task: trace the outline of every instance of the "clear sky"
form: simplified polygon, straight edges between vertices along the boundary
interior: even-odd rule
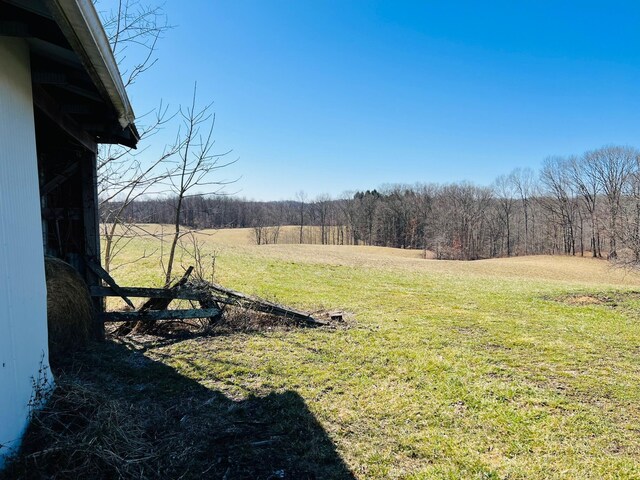
[[[347,190],[374,188],[386,183],[444,182],[465,180],[488,185],[496,176],[518,167],[538,167],[545,156],[578,153],[610,143],[640,146],[640,1],[478,1],[210,0],[167,0],[165,6],[171,24],[177,25],[160,44],[158,63],[129,92],[138,115],[155,105],[160,97],[172,105],[188,102],[196,80],[201,102],[213,101],[217,117],[216,136],[219,152],[231,148],[239,163],[218,173],[225,178],[242,177],[230,190],[244,196],[262,200],[291,198],[301,189],[311,196],[326,193],[336,196]],[[163,143],[162,134],[153,141]]]

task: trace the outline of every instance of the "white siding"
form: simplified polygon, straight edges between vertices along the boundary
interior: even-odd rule
[[[48,367],[46,308],[46,288],[44,271],[40,206],[29,52],[26,43],[19,39],[0,37],[0,466],[5,455],[18,445],[28,421],[30,399],[33,393],[33,382],[43,367]]]

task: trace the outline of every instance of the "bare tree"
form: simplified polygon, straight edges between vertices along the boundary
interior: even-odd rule
[[[531,246],[530,243],[530,238],[535,236],[535,217],[532,216],[531,199],[536,194],[536,181],[534,171],[528,168],[518,168],[513,171],[510,176],[518,193],[520,200],[523,214],[524,230],[524,254],[529,255]],[[533,231],[530,233],[530,227]]]
[[[125,214],[130,208],[134,201],[147,194],[167,176],[161,168],[167,159],[175,152],[168,148],[154,159],[143,162],[139,160],[149,152],[147,148],[135,150],[117,145],[100,145],[98,153],[97,167],[98,175],[98,194],[100,201],[100,211],[105,241],[103,245],[104,266],[107,271],[113,268],[114,258],[139,234],[139,227],[126,219]],[[156,54],[158,41],[171,27],[162,6],[146,4],[138,0],[119,0],[115,8],[100,12],[103,24],[113,52],[125,80],[125,87],[133,84],[139,76],[153,66],[157,60]],[[161,101],[158,108],[138,118],[138,126],[143,119],[152,118],[139,132],[141,144],[156,135],[173,117],[168,108]],[[146,251],[141,257],[148,256]]]
[[[320,225],[320,243],[324,245],[328,243],[328,221],[330,212],[331,204],[331,200],[330,196],[325,194],[326,195],[319,195],[314,203],[314,208],[317,212]]]
[[[182,122],[172,149],[176,150],[174,168],[167,177],[170,195],[172,195],[174,211],[173,220],[174,229],[169,249],[169,257],[165,267],[165,284],[169,285],[172,278],[176,249],[182,233],[181,227],[184,200],[189,197],[216,194],[220,194],[223,188],[232,182],[211,177],[214,172],[235,162],[235,160],[224,162],[220,160],[231,152],[213,153],[214,142],[213,133],[215,122],[215,114],[211,111],[212,103],[200,108],[197,104],[197,84],[194,88],[190,105],[178,111]]]
[[[515,201],[516,191],[516,185],[512,175],[501,175],[494,180],[493,190],[498,200],[500,216],[504,225],[505,229],[506,244],[507,256],[512,256],[511,219]]]
[[[302,190],[296,193],[296,200],[298,201],[299,215],[299,243],[302,244],[303,242],[303,236],[305,213],[305,207],[307,196],[305,192]]]
[[[625,186],[629,177],[632,172],[639,153],[636,148],[621,146],[607,146],[585,153],[586,161],[590,164],[594,175],[604,192],[608,210],[609,259],[615,260],[618,256],[617,247],[617,240],[620,236],[619,218],[622,198]]]
[[[126,87],[134,83],[138,77],[152,67],[157,61],[157,48],[158,42],[168,30],[174,27],[169,23],[162,4],[151,4],[138,0],[119,0],[114,8],[100,12],[103,25]],[[100,2],[96,2],[96,6],[100,7]]]
[[[176,152],[174,147],[167,147],[163,152],[149,162],[143,163],[138,159],[146,149],[137,152],[112,146],[105,146],[101,151],[98,169],[100,173],[98,185],[98,191],[100,214],[104,239],[103,249],[104,263],[105,270],[110,271],[114,259],[129,243],[133,238],[137,237],[141,229],[134,221],[127,218],[126,214],[136,200],[150,193],[157,193],[157,188],[167,177],[167,172],[160,169]],[[156,116],[155,121],[143,130],[142,138],[153,135],[169,120],[166,108],[161,107],[154,112]],[[146,251],[141,258],[147,257]]]
[[[601,190],[601,186],[595,171],[591,156],[584,155],[580,157],[573,156],[568,159],[567,168],[570,180],[580,197],[589,217],[591,233],[590,246],[593,258],[601,256],[600,248],[600,243],[597,238],[598,233],[596,208],[598,203],[598,197]]]
[[[563,248],[564,253],[575,255],[575,222],[576,204],[573,197],[572,184],[569,177],[567,168],[568,162],[564,157],[547,157],[544,161],[540,176],[542,184],[547,188],[547,196],[540,197],[540,203],[556,221],[562,232]]]
[[[624,208],[624,222],[622,230],[622,242],[631,252],[632,258],[623,260],[627,265],[636,268],[640,265],[640,170],[637,166],[633,173],[629,176],[629,198],[627,202],[626,208]]]

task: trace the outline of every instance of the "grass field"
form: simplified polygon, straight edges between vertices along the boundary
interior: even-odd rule
[[[348,328],[288,329],[163,341],[128,342],[160,367],[160,371],[126,372],[127,396],[146,388],[144,396],[167,395],[186,382],[217,396],[216,419],[257,403],[280,439],[295,439],[278,445],[283,470],[269,477],[250,470],[273,457],[260,454],[261,442],[252,442],[253,457],[243,449],[245,474],[227,467],[225,478],[496,479],[607,479],[640,478],[640,293],[640,276],[610,267],[607,262],[584,258],[540,256],[470,262],[423,260],[422,252],[371,247],[300,245],[252,245],[247,230],[200,233],[205,254],[216,252],[216,280],[229,287],[309,310],[340,309],[354,316]],[[162,276],[157,260],[147,259],[112,272],[122,285],[160,285]],[[149,237],[135,241],[119,261],[126,261],[157,249],[157,240]],[[297,415],[281,406],[295,404]],[[213,458],[222,443],[208,449]]]
[[[467,262],[423,260],[420,252],[371,247],[299,245],[251,246],[247,230],[227,230],[201,236],[208,251],[217,251],[216,278],[223,285],[309,310],[338,309],[353,313],[355,324],[349,329],[291,330],[187,340],[170,345],[149,348],[145,354],[176,369],[179,373],[236,401],[286,391],[297,392],[335,445],[335,449],[357,478],[640,478],[640,351],[639,298],[632,291],[640,286],[640,277],[594,259],[544,256]],[[159,268],[150,262],[114,272],[122,284],[159,284]],[[153,238],[138,242],[127,254],[132,258],[153,246]]]

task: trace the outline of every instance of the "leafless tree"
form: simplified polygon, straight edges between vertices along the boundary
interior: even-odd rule
[[[510,175],[517,191],[520,199],[522,209],[524,228],[524,254],[527,255],[530,253],[531,243],[530,238],[535,236],[535,217],[532,215],[531,202],[532,197],[536,195],[536,180],[534,171],[529,168],[517,168]]]
[[[512,213],[516,199],[517,189],[516,184],[512,175],[500,175],[495,179],[493,186],[493,190],[498,201],[500,216],[504,225],[505,231],[505,235],[507,256],[512,256],[512,240],[511,233]]]
[[[169,148],[153,159],[148,160],[148,148],[134,150],[116,145],[101,145],[98,152],[97,168],[98,174],[98,192],[104,241],[103,246],[104,266],[107,271],[113,268],[113,260],[139,233],[140,227],[126,220],[125,213],[134,201],[151,192],[166,176],[162,168],[166,160],[175,153]],[[162,6],[148,4],[138,0],[119,0],[115,8],[99,12],[113,52],[125,81],[125,86],[131,85],[145,72],[155,64],[158,41],[171,27]],[[174,117],[167,107],[160,101],[157,109],[139,117],[138,122],[140,138],[138,145],[142,145],[159,132]],[[145,161],[139,160],[145,156]],[[142,256],[148,256],[146,251]]]
[[[551,216],[556,219],[557,223],[561,230],[563,242],[563,251],[568,254],[575,254],[576,240],[576,229],[575,220],[576,206],[572,189],[572,184],[569,176],[568,161],[564,157],[548,157],[544,160],[542,169],[540,175],[541,182],[546,189],[546,196],[540,197],[540,203]]]
[[[589,218],[591,234],[590,243],[591,252],[593,257],[601,257],[600,244],[598,239],[597,212],[598,199],[601,191],[601,185],[596,174],[591,156],[584,155],[579,157],[575,156],[569,158],[567,164],[567,169],[570,180],[580,197]]]
[[[233,182],[213,177],[215,172],[235,162],[235,160],[225,162],[221,160],[231,152],[215,153],[213,150],[215,143],[213,136],[215,121],[215,114],[211,111],[212,103],[200,108],[197,103],[197,84],[194,88],[190,105],[179,110],[179,115],[182,123],[172,148],[176,153],[171,159],[173,166],[167,177],[167,184],[174,208],[173,223],[173,232],[169,248],[169,256],[165,266],[165,284],[169,285],[172,279],[176,249],[182,234],[182,217],[184,201],[188,197],[219,194],[225,186]]]
[[[141,227],[126,217],[126,213],[136,200],[150,193],[157,193],[157,188],[167,177],[167,172],[161,169],[176,152],[174,148],[168,147],[160,154],[149,162],[142,163],[139,159],[144,150],[135,152],[114,146],[103,146],[99,160],[98,171],[100,175],[98,185],[99,206],[104,240],[103,246],[104,266],[105,270],[110,271],[114,258],[135,238],[139,235]],[[154,134],[169,120],[166,108],[161,107],[155,111],[156,118],[154,122],[143,130],[141,139]],[[148,256],[146,251],[141,258]]]
[[[330,196],[325,194],[326,195],[319,195],[316,199],[314,203],[314,209],[317,213],[318,220],[320,225],[320,243],[324,245],[328,243],[328,222],[330,213],[331,203],[332,205]]]
[[[139,0],[119,0],[114,8],[100,11],[102,22],[126,87],[134,83],[139,76],[151,68],[157,61],[157,50],[158,42],[173,26],[169,24],[167,16],[162,4],[152,4]],[[95,5],[100,8],[99,0]]]
[[[256,203],[255,208],[254,206],[255,215],[252,221],[252,229],[255,242],[258,245],[274,244],[278,243],[280,231],[280,223],[281,221],[278,215],[273,212],[274,209],[269,204],[261,203]]]
[[[302,244],[303,242],[303,236],[305,213],[305,208],[307,197],[306,193],[302,190],[296,193],[296,199],[298,203],[299,213],[299,243]]]
[[[616,259],[618,255],[617,248],[617,240],[620,236],[620,227],[619,223],[622,197],[626,183],[634,168],[639,152],[635,148],[622,146],[607,146],[585,153],[586,162],[592,166],[594,176],[599,183],[605,195],[608,211],[609,259]]]

